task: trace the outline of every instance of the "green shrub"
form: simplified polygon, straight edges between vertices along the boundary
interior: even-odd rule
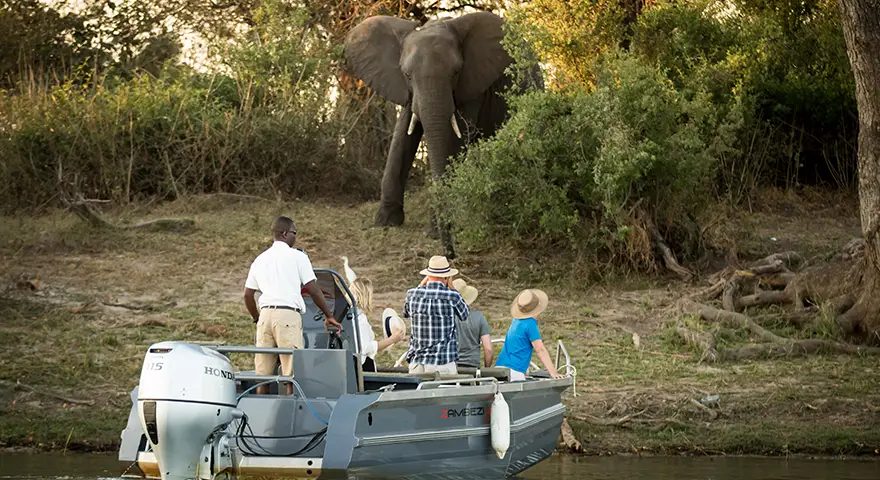
[[[114,86],[81,87],[69,84],[0,99],[0,119],[10,119],[0,127],[0,155],[4,160],[0,169],[0,201],[9,209],[46,204],[58,191],[60,181],[87,196],[125,202],[149,196],[174,197],[185,194],[222,191],[249,191],[270,197],[281,191],[295,196],[336,195],[373,196],[378,188],[382,165],[366,165],[354,155],[341,155],[340,136],[344,119],[328,115],[323,101],[305,101],[283,104],[263,103],[245,89],[235,92],[230,89],[230,80],[217,76],[212,82],[188,75],[156,79],[144,75]]]
[[[681,94],[663,74],[627,54],[603,56],[595,71],[596,91],[534,92],[514,99],[512,117],[495,137],[473,146],[455,167],[448,182],[436,188],[458,232],[458,239],[471,246],[483,246],[503,237],[519,245],[561,246],[595,256],[613,258],[617,264],[640,269],[653,268],[653,252],[647,229],[650,222],[685,251],[695,246],[693,219],[708,202],[719,156],[736,153],[732,145],[741,121],[739,108],[719,109],[709,102],[705,93]]]

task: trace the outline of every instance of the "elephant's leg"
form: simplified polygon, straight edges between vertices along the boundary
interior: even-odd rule
[[[390,148],[386,161],[383,177],[380,207],[375,218],[375,224],[379,226],[398,226],[404,224],[404,195],[405,187],[423,132],[422,124],[418,123],[411,134],[406,134],[412,114],[410,107],[406,106],[401,110],[396,123]]]

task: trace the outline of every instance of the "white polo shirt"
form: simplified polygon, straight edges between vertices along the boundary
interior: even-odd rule
[[[311,263],[307,255],[301,251],[290,247],[283,241],[274,241],[273,245],[258,256],[251,265],[245,287],[262,292],[257,302],[260,308],[267,306],[285,306],[298,308],[301,312],[305,312],[305,304],[301,294],[302,285],[316,279]]]

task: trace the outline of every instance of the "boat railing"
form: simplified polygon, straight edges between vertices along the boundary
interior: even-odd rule
[[[571,358],[562,340],[560,338],[557,342],[555,360],[555,367],[557,371],[564,375],[572,377],[573,384],[573,388],[572,392],[573,396],[577,396],[576,387],[576,380],[577,370],[574,364],[572,363]],[[530,370],[538,370],[541,368],[531,360],[530,363]],[[504,343],[504,338],[498,338],[490,340],[493,343]],[[564,359],[564,363],[560,362]]]
[[[420,382],[416,389],[417,390],[422,390],[424,386],[435,387],[443,385],[452,384],[456,385],[464,383],[482,383],[487,382],[498,383],[498,380],[494,377],[477,377],[473,378],[449,379],[441,380],[437,380]]]
[[[577,370],[575,366],[571,361],[571,358],[562,340],[560,338],[557,342],[555,364],[556,370],[564,375],[572,377],[572,392],[573,396],[577,397],[576,387],[577,381],[576,383]],[[565,363],[561,365],[559,361],[563,355]]]
[[[241,346],[207,345],[200,345],[206,348],[212,349],[220,353],[242,353],[255,354],[259,353],[266,354],[291,354],[297,349],[293,348],[269,347]]]

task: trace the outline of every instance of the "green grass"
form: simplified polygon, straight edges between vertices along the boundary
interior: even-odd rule
[[[417,195],[409,195],[406,226],[390,229],[371,228],[376,204],[346,205],[231,201],[202,197],[156,206],[109,210],[106,216],[117,223],[169,216],[195,217],[197,229],[187,233],[101,231],[66,213],[0,218],[0,270],[6,274],[0,287],[0,435],[0,445],[57,448],[113,449],[129,414],[131,389],[137,384],[144,351],[153,342],[173,339],[248,345],[253,339],[253,327],[242,301],[243,282],[252,259],[269,245],[268,226],[277,214],[289,214],[297,221],[300,243],[316,266],[342,269],[340,256],[347,255],[359,275],[370,277],[376,286],[375,317],[386,305],[400,309],[405,291],[422,279],[418,274],[430,256],[442,251],[438,243],[423,236],[428,213]],[[829,356],[709,365],[697,363],[699,353],[681,343],[673,331],[678,320],[695,329],[710,329],[695,318],[676,318],[670,306],[686,289],[679,283],[661,278],[626,277],[595,284],[543,273],[543,268],[564,273],[566,259],[540,258],[540,252],[516,253],[501,245],[494,251],[462,252],[455,265],[480,292],[474,307],[486,313],[495,337],[503,337],[509,324],[509,304],[521,288],[538,287],[548,292],[551,304],[538,323],[552,357],[557,339],[563,339],[578,369],[578,397],[566,394],[568,413],[588,452],[747,453],[782,455],[790,453],[861,454],[880,447],[876,410],[880,403],[880,368],[875,357]],[[831,317],[820,315],[811,330],[802,333],[768,321],[764,326],[782,335],[838,338]],[[575,420],[579,417],[616,418],[643,411],[636,419],[644,422],[604,428]],[[714,330],[720,348],[734,348],[750,341],[743,330]],[[708,394],[722,395],[715,420],[690,403]],[[99,302],[151,306],[152,310],[128,310],[94,306]],[[41,278],[40,288],[34,292],[15,287],[20,278]],[[397,345],[376,360],[390,365],[406,347]],[[237,369],[252,369],[251,357],[239,354],[232,357]],[[92,406],[67,404],[47,393],[95,402]],[[17,380],[42,393],[13,389]],[[639,333],[641,349],[633,347],[632,332]],[[664,417],[677,421],[654,429]]]

